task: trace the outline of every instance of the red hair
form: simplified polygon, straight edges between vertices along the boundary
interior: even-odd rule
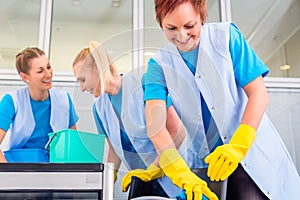
[[[201,19],[203,25],[206,20],[207,15],[206,8],[206,0],[155,0],[155,5],[156,19],[160,26],[162,27],[162,21],[165,16],[169,13],[175,10],[175,8],[184,3],[190,2],[193,6],[197,14],[199,12]]]

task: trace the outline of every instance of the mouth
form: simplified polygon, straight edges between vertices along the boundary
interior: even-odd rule
[[[47,84],[50,83],[51,83],[51,79],[46,79],[48,80],[43,80],[42,82]]]
[[[93,89],[89,89],[85,91],[89,92],[91,94],[93,94]]]

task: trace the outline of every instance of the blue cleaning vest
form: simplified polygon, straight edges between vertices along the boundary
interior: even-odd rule
[[[200,91],[216,124],[224,144],[229,142],[233,134],[239,125],[247,102],[247,97],[243,89],[236,83],[229,48],[229,23],[217,23],[215,24],[206,24],[203,26],[200,38],[200,42],[196,72],[194,76],[190,73],[179,53],[176,47],[170,43],[159,51],[154,57],[155,61],[162,67],[165,76],[166,84],[174,106],[182,121],[188,131],[188,142],[186,146],[187,158],[187,162],[190,167],[200,167],[204,164],[197,159],[205,157],[209,152],[208,146],[205,137],[201,114]],[[298,199],[300,195],[300,179],[292,159],[282,140],[266,114],[264,114],[256,134],[256,140],[241,163],[245,170],[264,193],[268,197],[273,200],[290,199]]]
[[[128,136],[137,153],[137,155],[131,152],[123,151],[120,133],[120,122],[110,101],[108,94],[104,94],[98,97],[95,102],[97,113],[103,125],[105,132],[109,139],[116,153],[128,169],[129,170],[140,168],[144,168],[144,166],[138,166],[139,162],[129,162],[137,165],[129,165],[125,158],[138,159],[142,159],[144,165],[149,166],[157,156],[156,150],[151,141],[147,135],[145,115],[145,107],[143,99],[143,91],[141,83],[141,75],[134,73],[128,73],[122,77],[122,112],[121,117],[124,128],[124,131]],[[183,190],[174,185],[168,177],[164,176],[158,180],[161,186],[170,197],[175,197],[175,195],[180,193]],[[128,156],[124,156],[124,154],[129,154]]]
[[[30,100],[30,96],[28,87],[27,87],[11,92],[10,94],[12,97],[14,104],[15,112],[15,118],[11,126],[7,132],[5,137],[1,144],[2,152],[10,149],[19,149],[23,147],[26,143],[30,137],[35,127],[35,123],[32,111]],[[65,91],[58,90],[54,89],[50,89],[49,91],[51,102],[51,108],[50,125],[53,131],[58,131],[64,129],[69,128],[69,102],[67,94]]]

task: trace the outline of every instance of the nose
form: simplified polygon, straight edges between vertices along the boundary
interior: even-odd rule
[[[184,41],[188,36],[188,30],[184,29],[185,28],[180,28],[182,29],[178,30],[177,35],[177,39],[181,41]]]
[[[86,91],[87,88],[86,87],[84,83],[80,83],[80,89],[82,92]]]
[[[49,70],[44,70],[45,73],[43,74],[46,76],[52,76],[52,69],[47,69]]]
[[[187,30],[183,27],[178,31],[182,34],[180,35],[187,35],[188,30]]]

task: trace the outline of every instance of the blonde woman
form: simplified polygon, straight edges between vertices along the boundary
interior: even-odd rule
[[[155,148],[147,136],[147,131],[145,123],[143,92],[141,85],[141,80],[142,74],[131,72],[124,75],[120,75],[104,48],[97,42],[91,41],[88,48],[84,48],[78,53],[73,62],[73,71],[82,91],[90,92],[96,99],[93,106],[94,117],[99,134],[106,134],[109,146],[108,157],[108,162],[114,163],[116,172],[119,168],[122,161],[128,170],[134,170],[123,177],[122,190],[126,192],[133,176],[139,177],[142,181],[152,181],[144,185],[142,190],[137,191],[131,197],[145,196],[150,195],[155,196],[168,197],[172,194],[176,194],[180,192],[180,188],[176,187],[164,174],[161,169],[157,167],[157,154]],[[172,126],[167,126],[170,133],[170,137],[174,140],[177,147],[180,145],[185,136],[185,131],[170,101],[167,102],[167,124],[172,124]],[[155,120],[162,120],[159,117]],[[138,183],[143,185],[143,182]]]

